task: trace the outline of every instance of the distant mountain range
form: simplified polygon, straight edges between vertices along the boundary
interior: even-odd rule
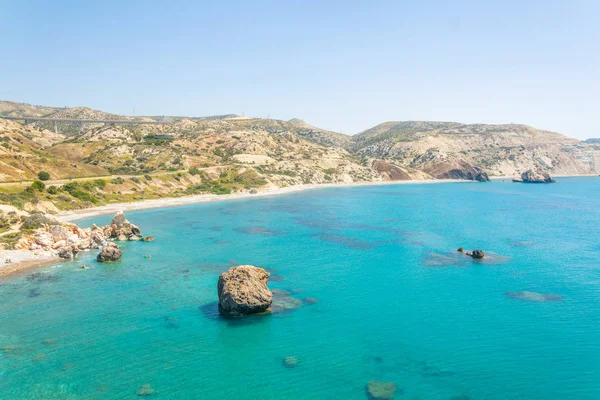
[[[53,177],[60,178],[108,174],[145,174],[162,171],[218,167],[250,170],[270,185],[279,187],[307,183],[314,183],[456,178],[473,179],[480,171],[492,176],[515,176],[526,170],[533,169],[556,175],[598,174],[600,170],[600,138],[581,141],[556,133],[516,124],[492,125],[421,121],[386,122],[353,136],[346,135],[318,128],[298,119],[286,121],[238,116],[234,114],[208,117],[123,116],[90,109],[85,107],[63,108],[30,105],[0,100],[0,116],[57,118],[64,119],[152,121],[165,122],[160,125],[117,125],[109,123],[60,123],[56,133],[52,122],[31,122],[25,126],[19,121],[0,119],[0,181],[33,179],[39,170],[48,170]]]

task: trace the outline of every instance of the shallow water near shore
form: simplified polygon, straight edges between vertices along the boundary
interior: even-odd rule
[[[142,384],[150,384],[155,399],[367,399],[365,387],[370,380],[396,383],[396,399],[512,399],[599,399],[600,391],[600,178],[561,178],[556,185],[532,185],[498,181],[482,184],[402,185],[325,189],[272,197],[131,212],[126,216],[146,234],[157,237],[153,243],[122,243],[124,257],[119,263],[96,264],[94,252],[81,255],[78,259],[0,280],[0,399],[134,399]],[[268,268],[273,277],[269,287],[288,291],[290,296],[304,301],[301,307],[276,314],[237,320],[221,319],[216,308],[218,275],[231,265],[252,264]],[[461,246],[468,250],[480,248],[490,255],[479,263],[455,251]],[[110,215],[79,221],[84,226],[109,222]],[[284,358],[292,356],[296,366],[284,365]],[[81,264],[94,265],[94,269],[79,270]]]

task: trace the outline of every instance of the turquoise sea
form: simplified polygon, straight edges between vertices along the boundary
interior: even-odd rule
[[[561,399],[600,400],[600,178],[563,178],[553,185],[515,184],[510,182],[419,184],[322,189],[287,195],[126,213],[128,218],[156,241],[149,243],[123,243],[123,261],[110,264],[95,263],[95,252],[81,255],[78,260],[27,271],[0,281],[0,399],[137,399],[136,390],[148,383],[154,391],[150,399],[367,399],[365,385],[372,380],[396,383],[395,399],[550,400]],[[271,269],[270,288],[285,289],[296,299],[314,298],[319,302],[279,314],[235,320],[221,319],[216,308],[218,275],[237,264],[252,264]],[[561,295],[561,301],[533,302],[505,295],[522,291]],[[478,263],[455,252],[458,247],[483,249],[490,258]],[[110,215],[81,221],[84,226],[109,222]],[[285,356],[294,356],[300,361],[293,369],[282,364]],[[95,269],[77,269],[82,263],[95,265]]]

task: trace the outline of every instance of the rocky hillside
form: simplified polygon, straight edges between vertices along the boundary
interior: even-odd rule
[[[64,141],[65,136],[50,131],[28,126],[25,127],[14,121],[0,119],[0,181],[14,181],[34,179],[39,171],[48,171],[53,177],[81,177],[106,174],[107,172],[104,168],[89,164],[72,163],[68,158],[58,157],[50,151],[53,146]]]
[[[560,175],[594,174],[600,171],[600,145],[592,141],[582,142],[559,134],[521,125],[470,125],[448,122],[386,122],[352,137],[321,129],[298,119],[286,121],[226,115],[201,118],[169,117],[127,117],[82,107],[68,108],[41,107],[0,101],[0,114],[93,120],[129,120],[160,121],[164,124],[117,125],[113,123],[59,124],[58,134],[54,132],[52,123],[31,123],[26,126],[16,121],[0,119],[0,201],[31,209],[59,209],[88,207],[96,204],[199,193],[225,193],[304,184],[454,178],[485,181],[488,176],[517,176],[528,170]],[[24,192],[22,187],[11,187],[6,182],[35,179],[40,171],[48,172],[57,187],[49,192],[43,188]],[[70,178],[87,180],[70,182]]]
[[[479,169],[492,176],[515,176],[526,170],[535,170],[546,171],[552,174],[574,175],[596,173],[600,172],[600,148],[553,132],[539,130],[528,126],[512,124],[503,125],[465,124],[446,122],[406,121],[408,122],[388,122],[377,126],[354,136],[352,150],[361,156],[386,159],[402,167],[409,167],[423,171],[437,178],[451,177],[455,171],[465,171],[471,168]]]
[[[45,117],[49,115],[53,114],[61,110],[61,108],[57,107],[36,106],[28,104],[14,102],[8,101],[0,101],[0,116],[17,117]]]

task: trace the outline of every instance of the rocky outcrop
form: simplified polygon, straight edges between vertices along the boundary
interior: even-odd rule
[[[145,242],[150,242],[154,241],[154,236],[147,236],[141,239],[141,240]]]
[[[267,285],[270,274],[262,268],[249,265],[243,265],[241,266],[233,267],[220,275],[218,283],[219,311],[226,316],[243,316],[263,312],[268,310],[272,303],[273,296]]]
[[[116,261],[120,259],[122,255],[122,253],[118,245],[114,243],[108,243],[100,252],[97,257],[97,262],[105,262]]]
[[[372,168],[376,171],[387,177],[391,181],[405,180],[409,180],[413,179],[409,173],[404,169],[399,167],[384,160],[374,160],[372,164]]]
[[[485,182],[490,181],[487,173],[480,168],[472,165],[462,160],[458,160],[457,162],[439,161],[434,157],[431,161],[427,163],[423,170],[438,179],[455,179]]]
[[[110,225],[104,228],[104,233],[107,238],[114,240],[122,241],[129,240],[139,240],[143,237],[141,231],[139,227],[129,222],[121,211],[117,211]]]
[[[513,182],[534,183],[555,183],[555,179],[554,181],[549,174],[545,172],[541,173],[531,170],[522,173],[520,177],[513,179]]]
[[[80,252],[99,248],[106,245],[107,240],[137,240],[142,237],[139,228],[128,221],[125,217],[122,212],[117,212],[111,224],[104,227],[99,227],[94,225],[90,228],[81,228],[72,223],[61,223],[53,219],[49,219],[48,222],[31,234],[24,234],[14,247],[18,250],[43,251],[56,255],[64,259],[72,259]],[[148,241],[154,240],[152,236],[148,236]]]

